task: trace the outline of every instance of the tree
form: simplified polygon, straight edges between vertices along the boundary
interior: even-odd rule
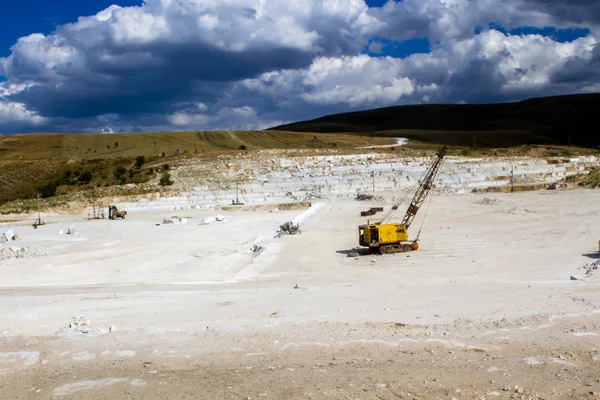
[[[119,145],[119,143],[117,142],[116,143],[115,141],[114,146],[116,149]]]
[[[169,164],[164,164],[163,167],[164,170],[169,170],[170,167]]]
[[[144,165],[145,161],[145,157],[142,155],[138,156],[137,156],[135,160],[135,167],[139,169]]]
[[[56,193],[58,186],[56,183],[52,182],[37,188],[37,189],[40,193],[41,198],[46,198],[51,197],[56,195]]]
[[[78,179],[80,184],[87,184],[91,182],[92,178],[92,173],[88,170],[87,170],[80,174],[80,175]]]
[[[159,185],[164,186],[169,186],[173,184],[174,183],[171,179],[171,175],[167,172],[166,171],[162,173],[160,178]]]
[[[243,145],[243,144],[239,146],[238,149],[241,150],[245,150],[247,149],[246,145]]]
[[[120,181],[127,172],[127,171],[124,167],[120,166],[121,167],[117,167],[113,173],[114,177],[118,180]]]

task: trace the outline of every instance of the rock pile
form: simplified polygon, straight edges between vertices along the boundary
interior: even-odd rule
[[[589,263],[583,266],[582,269],[587,270],[595,270],[599,269],[600,265],[600,260],[598,260],[591,263]]]

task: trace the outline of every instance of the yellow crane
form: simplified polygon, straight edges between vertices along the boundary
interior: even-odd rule
[[[432,187],[434,182],[435,177],[439,171],[449,146],[444,146],[430,165],[423,179],[420,183],[401,223],[383,223],[389,218],[390,214],[398,208],[400,203],[395,204],[390,212],[380,221],[373,224],[360,225],[358,228],[359,234],[359,245],[365,247],[369,247],[370,252],[379,254],[412,251],[418,249],[418,235],[415,240],[410,241],[408,235],[408,229]]]

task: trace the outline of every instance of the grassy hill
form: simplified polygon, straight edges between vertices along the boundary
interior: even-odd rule
[[[600,143],[598,128],[600,120],[597,113],[600,109],[600,94],[583,94],[529,99],[515,103],[463,105],[450,104],[397,106],[356,112],[331,115],[309,121],[300,122],[276,127],[271,129],[302,132],[337,133],[343,132],[381,136],[400,136],[429,143],[448,144],[460,146],[472,146],[475,136],[479,147],[508,147],[526,144],[578,145],[588,147],[597,147]]]
[[[137,184],[148,182],[167,170],[165,166],[183,157],[196,157],[200,163],[205,158],[214,158],[222,154],[267,149],[292,149],[296,148],[331,149],[353,149],[359,146],[387,144],[388,140],[344,135],[325,135],[289,132],[265,131],[212,131],[208,132],[134,133],[116,134],[29,134],[0,136],[0,204],[13,200],[35,197],[37,189],[43,189],[42,194],[56,190],[60,193],[74,192],[96,187],[104,187],[133,183]],[[136,158],[143,156],[143,163],[136,166]]]

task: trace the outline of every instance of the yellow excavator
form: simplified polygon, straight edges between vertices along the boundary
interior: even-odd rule
[[[394,211],[398,209],[400,203],[395,204],[389,213],[384,216],[381,221],[371,224],[361,225],[358,227],[359,235],[359,244],[364,247],[368,247],[371,254],[381,254],[413,251],[419,248],[418,241],[418,237],[414,240],[410,241],[408,235],[408,229],[432,187],[434,182],[435,177],[439,171],[449,146],[444,146],[433,161],[419,185],[401,223],[384,223]]]
[[[128,211],[120,209],[116,206],[114,205],[110,205],[108,209],[108,219],[111,220],[115,220],[119,218],[124,219],[126,218],[127,212]]]

